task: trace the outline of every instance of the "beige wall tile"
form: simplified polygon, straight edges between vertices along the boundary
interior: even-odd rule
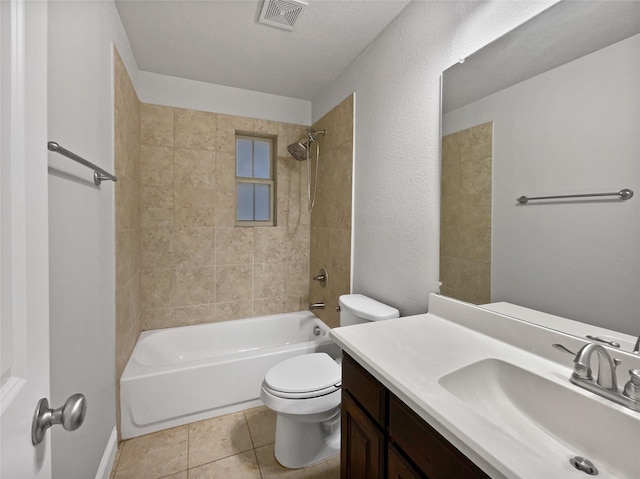
[[[258,317],[268,315],[283,313],[286,311],[286,305],[287,301],[286,297],[279,297],[277,298],[271,298],[255,299],[252,301],[253,305],[252,317]]]
[[[303,296],[288,296],[287,299],[286,311],[289,312],[303,311],[308,310],[309,304],[309,297],[307,293]]]
[[[176,258],[174,255],[174,246],[173,229],[168,226],[165,225],[153,228],[141,228],[141,248],[142,252],[141,256],[143,268],[152,268],[172,266],[176,263]]]
[[[136,228],[140,226],[139,221],[140,212],[139,185],[126,176],[121,176],[115,185],[115,221],[116,231],[121,231]]]
[[[174,315],[174,310],[172,307],[167,309],[155,310],[149,311],[143,310],[141,321],[141,326],[142,330],[148,330],[168,328],[175,326]]]
[[[143,228],[156,227],[172,227],[174,222],[174,190],[172,186],[168,187],[144,186],[141,189],[141,225]]]
[[[285,296],[286,290],[288,267],[287,263],[263,263],[261,264],[254,264],[253,299],[270,298],[280,298]]]
[[[202,187],[211,188],[215,186],[215,153],[210,151],[186,149],[176,149],[175,158],[175,182],[178,187]]]
[[[177,227],[215,227],[215,189],[207,187],[193,187],[177,186],[175,190],[174,201],[175,201],[174,212],[174,222]]]
[[[252,299],[253,269],[253,265],[249,264],[235,264],[231,265],[222,265],[216,267],[216,298],[218,302],[235,302]]]
[[[215,264],[215,228],[176,228],[174,231],[175,237],[174,241],[175,259],[175,263],[177,267],[194,266],[206,266]]]
[[[327,228],[321,228],[311,227],[310,248],[313,253],[312,257],[312,261],[323,267],[328,268],[330,265],[331,239],[331,229]]]
[[[262,263],[273,262],[278,263],[287,261],[288,257],[288,242],[286,229],[283,227],[263,227],[259,228],[255,228],[254,259],[255,263]]]
[[[253,263],[254,257],[254,228],[248,227],[242,227],[226,228],[220,227],[216,229],[216,264],[220,265],[229,264],[242,264]]]
[[[142,144],[149,145],[154,145],[174,147],[174,108],[141,103],[140,112],[140,140]]]
[[[326,267],[330,279],[327,288],[321,288],[317,282],[311,281],[309,285],[309,298],[314,302],[325,302],[327,308],[315,311],[320,318],[332,328],[339,324],[339,315],[335,310],[340,295],[348,293],[350,288],[352,190],[353,146],[353,96],[350,96],[312,126],[316,130],[327,129],[327,135],[319,137],[320,149],[320,172],[318,180],[317,204],[311,215],[311,231],[310,252],[311,276],[321,267]]]
[[[142,292],[142,306],[144,310],[150,310],[166,308],[173,306],[174,285],[173,280],[173,268],[157,268],[155,269],[146,269],[142,270],[142,278],[141,282]]]
[[[223,321],[239,319],[252,317],[253,300],[244,300],[246,301],[228,302],[217,302],[215,305],[215,321]]]
[[[492,123],[488,122],[444,137],[442,143],[443,156],[442,171],[440,273],[443,282],[442,293],[466,301],[479,304],[490,301],[491,222],[492,132]],[[463,196],[457,194],[462,188],[467,193]]]
[[[114,156],[115,172],[119,180],[115,186],[116,276],[116,322],[115,326],[116,380],[120,378],[137,340],[141,325],[141,237],[140,232],[141,218],[141,201],[140,184],[141,180],[140,153],[140,103],[118,51],[114,49]],[[115,415],[119,420],[119,409]]]
[[[141,180],[143,186],[163,186],[165,187],[172,186],[174,181],[174,148],[151,145],[140,145]]]
[[[230,152],[235,152],[235,134],[236,130],[234,121],[236,117],[228,115],[219,114],[217,119],[216,136],[216,147],[217,151]],[[251,121],[251,129],[253,125],[253,121]]]
[[[309,279],[310,273],[309,268],[309,264],[305,262],[289,262],[287,266],[287,296],[292,296],[301,297],[307,295],[309,291]],[[314,269],[311,273],[311,275],[315,275],[319,273]]]
[[[289,261],[296,262],[309,262],[310,238],[310,228],[303,226],[297,226],[293,228],[288,228],[287,234],[289,242],[288,248],[289,252]]]
[[[210,303],[215,301],[215,269],[212,265],[208,267],[193,267],[177,268],[174,273],[174,303],[175,307]]]
[[[331,269],[334,273],[339,272],[349,272],[350,268],[351,248],[351,232],[348,230],[341,230],[331,229],[331,252],[330,265]]]
[[[143,188],[125,184],[126,193],[122,196],[120,229],[125,230],[136,222],[144,228],[120,239],[121,256],[131,258],[130,264],[150,270],[171,270],[171,302],[160,294],[162,283],[153,282],[148,274],[139,278],[140,289],[145,291],[145,304],[137,306],[137,323],[146,329],[233,319],[287,311],[294,307],[298,311],[308,298],[309,228],[310,216],[306,210],[306,165],[291,159],[285,149],[291,138],[305,135],[304,126],[183,109],[143,105],[137,119],[137,141],[144,145],[140,150],[144,159],[142,173]],[[277,136],[277,152],[286,156],[278,161],[277,228],[235,228],[235,132]],[[122,264],[119,271],[120,281],[127,281],[133,267]],[[289,292],[287,277],[292,270],[300,280]],[[133,152],[129,136],[124,135],[121,143]],[[132,205],[140,212],[137,220],[126,205]]]
[[[212,304],[204,304],[201,305],[177,307],[174,309],[173,326],[186,326],[210,323],[215,320],[215,306]]]
[[[191,148],[201,150],[208,150],[212,151],[216,150],[216,140],[217,114],[202,111],[182,109],[175,109],[175,146],[178,148]]]
[[[133,265],[134,245],[134,237],[133,230],[127,230],[116,233],[116,256],[118,259],[116,262],[116,286],[124,286],[131,278],[133,273],[132,267]]]

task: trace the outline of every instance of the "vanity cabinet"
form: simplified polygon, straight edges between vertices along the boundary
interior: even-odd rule
[[[341,479],[491,479],[486,474],[394,395],[353,359],[345,353],[343,360],[342,417]]]

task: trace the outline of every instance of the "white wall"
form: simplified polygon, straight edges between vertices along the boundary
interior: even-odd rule
[[[75,432],[67,432],[58,427],[52,429],[52,463],[54,479],[91,479],[95,476],[115,425],[115,305],[114,188],[111,182],[104,182],[99,190],[91,182],[92,172],[54,153],[49,153],[49,200],[51,383],[51,404],[60,407],[69,395],[79,391],[87,395],[88,409],[85,424]],[[48,117],[49,139],[113,172],[113,154],[112,41],[116,45],[136,84],[137,69],[113,1],[73,2],[49,2],[48,42],[49,46]]]
[[[580,201],[572,204],[533,204],[518,207],[515,199],[522,195],[534,196],[615,191],[628,187],[640,194],[640,138],[637,133],[640,122],[640,63],[629,59],[640,59],[640,34],[489,96],[445,115],[443,130],[446,134],[488,121],[494,121],[492,253],[492,300],[509,302],[636,335],[639,331],[640,307],[639,285],[640,253],[636,240],[640,235],[640,202],[635,198],[629,201],[597,202]]]
[[[139,97],[142,102],[167,106],[192,109],[296,124],[311,125],[311,101],[304,100],[202,82],[148,72],[139,71]]]
[[[370,295],[399,308],[403,315],[427,311],[429,293],[437,291],[439,264],[440,96],[440,75],[443,70],[545,9],[556,1],[440,2],[413,1],[398,16],[330,86],[313,101],[313,122],[354,91],[357,95],[355,136],[353,291]]]

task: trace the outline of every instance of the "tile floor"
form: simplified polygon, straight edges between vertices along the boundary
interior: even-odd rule
[[[284,468],[277,463],[273,454],[275,435],[275,413],[264,407],[259,407],[154,433],[125,441],[119,447],[112,479],[273,479],[277,478],[296,479],[339,479],[339,455],[330,459],[306,468],[294,470]]]

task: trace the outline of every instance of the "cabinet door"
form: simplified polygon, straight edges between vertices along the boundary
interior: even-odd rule
[[[426,478],[411,466],[393,446],[389,446],[388,455],[388,472],[387,479],[422,479]]]
[[[342,450],[341,455],[341,479],[384,479],[384,435],[378,428],[356,404],[348,393],[343,392],[342,398],[341,441]]]

